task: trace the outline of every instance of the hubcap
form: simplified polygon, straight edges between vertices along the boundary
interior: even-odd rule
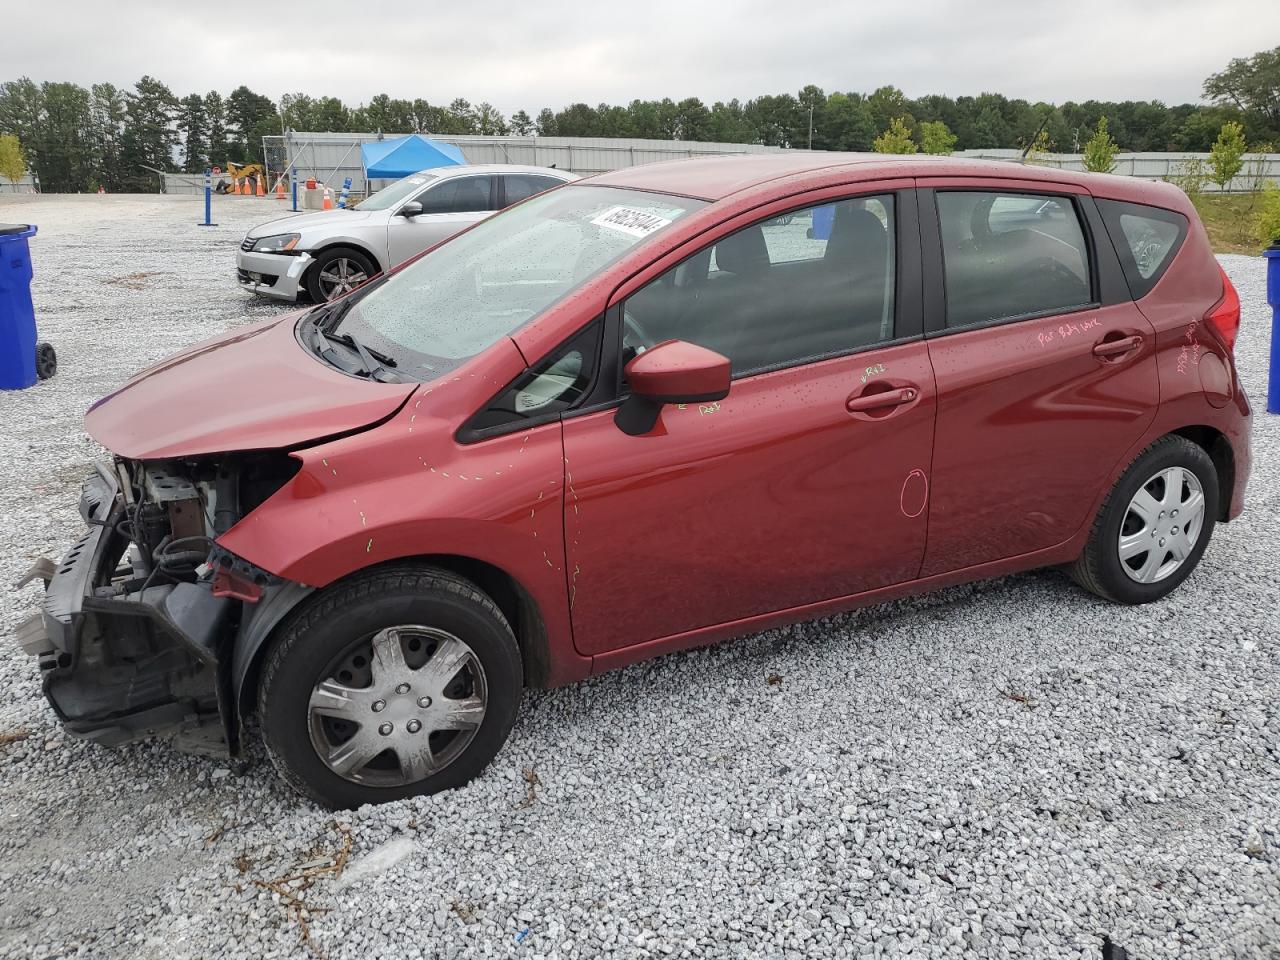
[[[348,292],[367,280],[368,276],[358,263],[345,257],[340,257],[328,265],[319,275],[319,285],[326,300],[331,300]]]
[[[382,629],[331,664],[324,679],[313,688],[308,711],[310,738],[317,753],[331,771],[352,782],[378,786],[398,786],[415,783],[447,767],[467,748],[478,730],[487,708],[487,686],[483,668],[471,648],[455,635],[432,627],[405,625]]]
[[[1131,499],[1122,522],[1118,543],[1118,550],[1121,566],[1129,577],[1138,583],[1153,583],[1165,579],[1181,567],[1198,543],[1203,525],[1205,504],[1202,486],[1195,474],[1181,467],[1170,467],[1152,476]]]

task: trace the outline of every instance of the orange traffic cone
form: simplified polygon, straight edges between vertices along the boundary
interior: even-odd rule
[[[266,195],[263,177],[259,176],[255,178],[256,184],[256,197],[265,197]]]
[[[241,184],[239,179],[234,179],[233,182],[234,185],[233,190],[234,195],[241,195],[242,193]]]
[[[323,207],[324,210],[328,210],[333,209],[334,206],[330,189],[326,187],[324,190]]]
[[[286,200],[286,194],[282,177],[277,183],[275,193],[275,199],[280,200]]]

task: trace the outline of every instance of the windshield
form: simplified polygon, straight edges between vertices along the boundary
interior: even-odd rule
[[[371,289],[352,303],[333,332],[351,332],[358,340],[398,361],[397,374],[428,380],[452,370],[547,309],[638,244],[681,217],[706,205],[705,201],[618,188],[567,186],[541,195],[490,218],[444,244]]]
[[[378,191],[355,205],[354,209],[369,211],[385,210],[396,207],[438,177],[424,171],[403,178]]]

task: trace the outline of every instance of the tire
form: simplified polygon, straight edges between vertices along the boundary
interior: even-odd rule
[[[336,247],[321,252],[316,258],[316,262],[307,270],[305,283],[307,291],[315,303],[321,304],[344,294],[375,276],[380,272],[376,263],[364,252],[351,247]]]
[[[1085,549],[1069,573],[1085,589],[1101,597],[1124,604],[1143,604],[1164,598],[1194,571],[1210,540],[1218,512],[1220,495],[1217,471],[1210,457],[1201,447],[1183,437],[1169,434],[1154,443],[1135,459],[1109,493],[1097,517]],[[1198,491],[1200,505],[1197,519],[1195,503]]]
[[[287,620],[266,654],[258,690],[258,710],[264,742],[278,771],[295,789],[329,808],[347,808],[461,787],[480,773],[500,750],[513,726],[522,690],[522,664],[513,631],[495,603],[468,580],[439,568],[397,565],[355,575],[322,591]]]
[[[35,360],[37,376],[39,380],[45,380],[55,376],[57,368],[57,358],[55,348],[48,342],[42,341],[37,343]]]

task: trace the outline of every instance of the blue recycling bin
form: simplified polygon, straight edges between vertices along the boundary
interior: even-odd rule
[[[30,284],[33,273],[28,240],[37,233],[35,225],[17,224],[0,224],[0,389],[23,389],[53,374],[56,368],[56,357],[50,344],[37,342],[33,304],[30,291]]]

